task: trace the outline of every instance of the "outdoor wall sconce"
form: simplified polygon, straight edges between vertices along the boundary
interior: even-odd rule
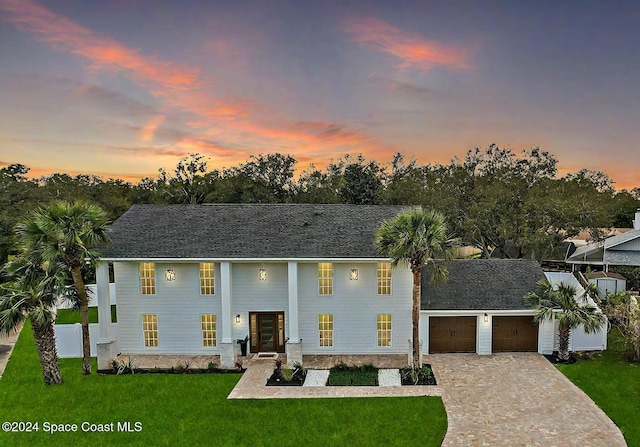
[[[487,323],[489,319],[488,316],[488,314],[486,313],[484,313],[484,322]]]
[[[259,280],[261,281],[265,281],[267,278],[267,269],[265,268],[260,268],[259,271]]]
[[[238,324],[241,322],[241,318],[240,314],[237,314],[235,317],[235,323]]]
[[[358,269],[354,268],[353,268],[349,270],[349,279],[352,280],[358,280]]]
[[[165,271],[165,281],[174,281],[176,278],[176,274],[174,269],[170,268]]]

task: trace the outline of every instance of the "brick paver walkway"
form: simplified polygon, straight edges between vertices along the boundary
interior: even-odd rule
[[[473,354],[445,354],[428,356],[428,362],[432,364],[439,385],[444,389],[443,398],[448,417],[448,430],[442,446],[558,446],[603,447],[626,446],[623,436],[617,427],[595,403],[543,357],[532,353],[506,353],[487,356],[480,356]]]
[[[233,399],[300,398],[329,397],[368,397],[442,395],[448,418],[448,430],[442,446],[506,446],[610,447],[627,446],[620,431],[599,407],[542,356],[528,353],[510,353],[485,356],[473,354],[447,354],[426,356],[424,362],[432,364],[439,386],[341,387],[265,387],[266,380],[273,371],[273,360],[252,360],[246,363],[248,369],[227,398]]]

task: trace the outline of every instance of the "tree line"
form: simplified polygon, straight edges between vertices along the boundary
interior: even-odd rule
[[[329,203],[418,205],[441,212],[446,218],[451,229],[464,243],[478,248],[483,256],[547,258],[566,239],[588,229],[595,241],[603,237],[602,229],[612,227],[631,227],[635,211],[640,205],[640,188],[617,191],[611,178],[602,172],[585,169],[558,177],[558,161],[554,155],[537,147],[519,152],[493,144],[484,149],[476,148],[446,164],[435,163],[421,165],[397,152],[388,164],[349,155],[330,161],[326,168],[318,169],[313,165],[296,176],[297,161],[293,156],[276,153],[252,156],[246,161],[230,168],[208,169],[209,159],[201,154],[191,154],[179,161],[171,172],[161,168],[156,178],[145,178],[135,184],[118,179],[105,180],[97,176],[56,173],[36,179],[28,179],[29,168],[21,164],[12,164],[0,169],[0,263],[16,250],[15,225],[31,210],[55,200],[84,201],[100,205],[114,221],[133,204],[265,203]]]

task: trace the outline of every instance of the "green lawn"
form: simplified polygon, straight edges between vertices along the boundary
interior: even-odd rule
[[[97,446],[105,445],[272,446],[320,446],[332,445],[440,446],[448,422],[440,397],[330,399],[226,400],[227,396],[241,376],[236,374],[204,375],[173,375],[81,376],[81,359],[65,359],[60,361],[65,384],[46,387],[43,382],[31,330],[27,324],[22,332],[6,371],[0,382],[0,421],[39,421],[40,431],[36,433],[0,433],[0,445],[23,446],[50,445]],[[142,422],[142,432],[86,433],[80,432],[49,434],[42,432],[44,421],[68,424],[87,422],[104,424],[122,422]]]
[[[57,313],[56,320],[56,324],[66,324],[81,323],[81,315],[79,310],[69,309],[59,309]],[[89,317],[89,323],[98,323],[98,307],[89,307],[88,311]],[[117,322],[116,311],[116,305],[111,305],[112,322]]]
[[[595,356],[591,359],[579,361],[571,365],[558,365],[558,369],[597,403],[622,431],[629,447],[640,447],[640,425],[639,421],[640,413],[640,365],[628,363],[623,357],[618,345],[610,334],[609,339],[609,350]]]

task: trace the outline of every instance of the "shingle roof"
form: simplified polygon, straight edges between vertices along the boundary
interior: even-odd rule
[[[421,310],[519,310],[529,308],[523,298],[526,293],[537,289],[539,281],[545,277],[543,271],[536,260],[510,259],[479,259],[477,260],[455,260],[448,264],[449,278],[447,282],[439,286],[435,286],[430,283],[430,267],[424,267],[422,274]]]
[[[383,257],[377,252],[374,241],[375,231],[382,221],[393,217],[408,207],[396,206],[289,204],[217,204],[213,205],[134,205],[110,227],[109,232],[112,243],[101,250],[101,256],[108,259],[127,258],[300,258],[360,258]]]

